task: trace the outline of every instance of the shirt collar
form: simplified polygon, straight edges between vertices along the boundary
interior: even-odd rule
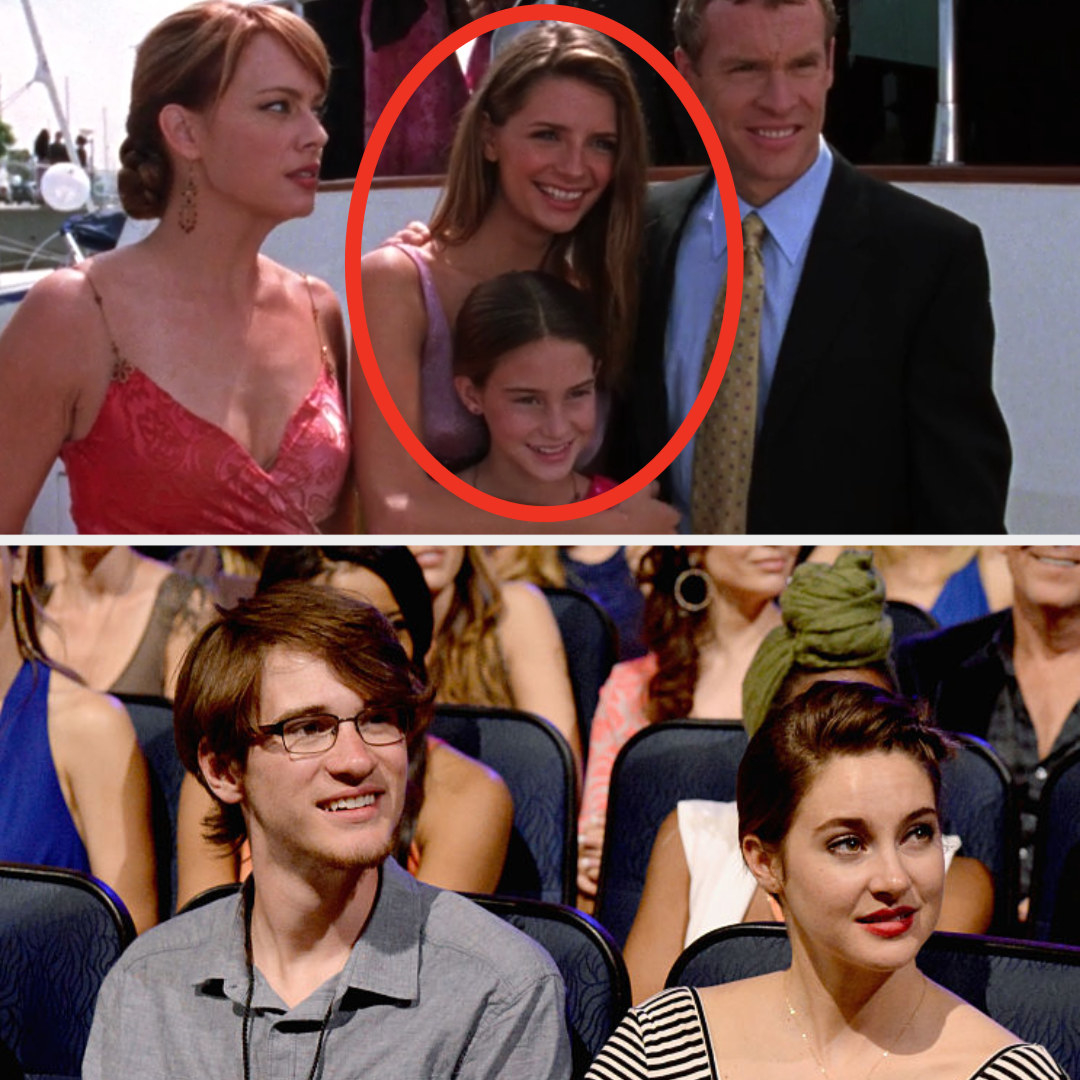
[[[430,901],[415,880],[392,859],[387,859],[380,869],[380,885],[369,920],[354,947],[338,981],[337,997],[354,990],[364,994],[404,1001],[415,1001],[419,994],[420,943]],[[195,984],[208,989],[215,983],[231,1000],[242,1003],[247,993],[247,972],[244,948],[243,892],[234,898],[214,905],[208,939],[223,945],[213,951]]]
[[[751,212],[756,212],[765,224],[766,230],[790,265],[796,262],[807,245],[818,215],[831,174],[833,155],[824,138],[819,136],[819,152],[814,162],[804,174],[762,207],[754,207],[739,197],[738,202],[741,221]],[[727,237],[719,188],[713,187],[710,194],[707,217],[710,222],[713,258],[721,258],[727,251]]]
[[[387,859],[382,866],[379,892],[369,921],[352,951],[343,973],[343,986],[384,997],[415,1002],[419,994],[420,943],[431,900],[417,882],[392,859]]]
[[[1000,662],[1008,678],[1014,682],[1016,678],[1014,659],[1015,633],[1015,627],[1013,619],[1010,614],[999,626],[995,631],[988,646],[988,652]]]

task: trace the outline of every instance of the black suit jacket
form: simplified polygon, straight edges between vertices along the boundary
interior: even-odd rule
[[[750,533],[957,533],[1002,532],[1011,456],[1009,437],[991,386],[993,336],[987,261],[979,228],[955,214],[862,174],[835,153],[834,163],[782,344],[755,451],[747,527]],[[611,471],[621,477],[642,468],[668,440],[663,372],[664,340],[679,242],[691,209],[714,181],[710,175],[653,187],[649,198],[638,335],[629,375],[616,399],[609,446]]]
[[[986,738],[993,709],[1007,679],[1006,671],[994,643],[995,636],[1011,623],[1011,610],[1005,610],[900,642],[897,648],[897,674],[901,692],[922,698],[930,704],[935,724],[947,730],[967,733]]]

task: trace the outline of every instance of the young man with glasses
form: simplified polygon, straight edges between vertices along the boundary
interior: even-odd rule
[[[220,814],[213,831],[219,838],[250,845],[252,873],[242,892],[172,920],[134,942],[103,984],[83,1068],[86,1080],[216,1075],[334,1080],[386,1071],[391,1077],[564,1078],[571,1073],[561,981],[549,957],[521,934],[458,896],[416,883],[389,857],[405,803],[409,750],[423,735],[433,695],[409,662],[389,624],[374,608],[319,586],[290,583],[275,586],[224,615],[201,634],[184,660],[175,701],[177,743],[182,757],[216,799]]]

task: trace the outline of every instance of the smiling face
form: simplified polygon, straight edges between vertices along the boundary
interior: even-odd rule
[[[572,232],[602,196],[612,178],[618,142],[616,106],[610,94],[578,79],[548,75],[537,81],[527,93],[521,108],[498,127],[486,118],[483,128],[484,158],[498,166],[498,186],[490,213],[508,216],[545,235]]]
[[[834,755],[818,771],[799,804],[778,852],[763,852],[750,836],[743,840],[749,864],[765,890],[779,895],[794,943],[825,963],[881,971],[893,971],[912,960],[937,923],[944,882],[944,861],[933,786],[925,768],[909,754],[896,750]]]
[[[251,746],[243,769],[233,763],[227,777],[216,776],[200,751],[200,763],[219,799],[243,806],[254,866],[271,863],[307,877],[331,870],[360,871],[377,867],[392,850],[404,803],[407,765],[406,743],[372,747],[363,742],[353,724],[341,724],[334,747],[320,755],[289,755],[277,735]],[[351,718],[365,706],[360,694],[342,684],[323,659],[275,645],[266,653],[261,680],[258,725],[263,728],[288,718],[318,712]]]
[[[825,14],[816,0],[768,8],[755,1],[737,4],[726,0],[713,0],[703,14],[704,46],[696,64],[681,49],[676,51],[676,64],[704,106],[718,134],[739,196],[753,205],[762,206],[804,174],[816,158],[824,122],[826,94],[833,82],[833,42],[825,43]]]
[[[547,338],[518,347],[500,358],[481,388],[462,375],[454,380],[466,408],[485,419],[490,435],[490,451],[482,465],[485,477],[498,492],[515,491],[520,501],[557,503],[568,501],[566,482],[577,459],[593,437],[596,425],[595,360],[585,346],[579,342]],[[557,490],[549,491],[547,485],[555,485]]]
[[[202,174],[199,197],[204,197],[202,187],[228,201],[240,204],[275,222],[312,213],[322,152],[328,137],[319,119],[326,88],[307,70],[284,43],[268,32],[255,35],[240,56],[233,78],[219,100],[204,112],[186,112]],[[186,167],[180,167],[177,184],[184,183]]]
[[[1080,611],[1080,546],[1011,546],[1004,549],[1014,584],[1017,607],[1032,606],[1058,611]]]

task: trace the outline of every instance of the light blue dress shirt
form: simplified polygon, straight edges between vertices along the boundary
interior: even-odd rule
[[[668,407],[668,434],[673,433],[689,411],[700,388],[702,357],[715,302],[727,271],[727,238],[719,190],[714,187],[692,210],[681,239],[676,264],[671,307],[666,329],[664,367]],[[758,431],[776,367],[779,351],[805,262],[811,236],[831,173],[832,154],[823,138],[814,164],[796,181],[762,207],[755,207],[738,198],[740,220],[753,210],[767,226],[762,251],[765,279],[765,299],[762,317],[758,397]],[[673,501],[684,514],[684,526],[688,528],[694,438],[670,466]]]

